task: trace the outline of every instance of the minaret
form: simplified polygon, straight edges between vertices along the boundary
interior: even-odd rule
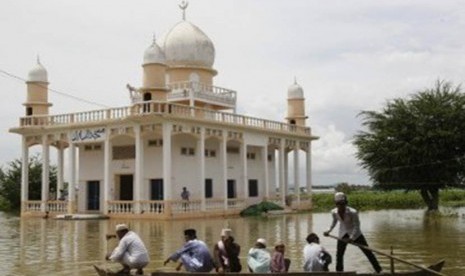
[[[302,87],[298,84],[296,79],[293,84],[288,88],[288,110],[286,119],[289,124],[300,126],[306,126],[305,120],[309,117],[305,115],[305,100],[303,91]]]
[[[47,115],[49,114],[49,107],[53,105],[48,102],[48,75],[46,70],[40,62],[39,58],[38,56],[36,66],[28,72],[28,78],[26,82],[27,86],[27,101],[23,104],[26,108],[25,114],[26,116]]]
[[[148,101],[152,100],[161,101],[166,101],[168,89],[166,85],[166,60],[165,55],[162,49],[157,45],[156,40],[154,35],[153,42],[145,52],[142,66],[143,68],[143,87],[140,88],[141,97],[143,101]]]

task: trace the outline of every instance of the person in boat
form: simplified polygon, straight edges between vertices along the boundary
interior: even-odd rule
[[[247,258],[247,262],[250,272],[257,273],[267,273],[271,271],[271,256],[270,252],[266,248],[266,240],[260,237],[256,242],[253,248],[249,250]]]
[[[329,235],[339,221],[339,231],[337,244],[336,263],[336,271],[344,271],[344,254],[348,243],[351,242],[368,247],[367,241],[361,231],[360,226],[360,222],[357,210],[348,206],[348,201],[346,195],[341,192],[336,192],[334,199],[336,207],[331,212],[333,220],[328,230],[324,232],[325,237]],[[382,269],[375,255],[369,250],[360,248],[368,259],[376,272],[381,273]]]
[[[303,270],[307,272],[314,272],[329,271],[329,265],[332,260],[331,255],[326,251],[324,247],[321,246],[318,235],[314,233],[311,233],[306,237],[307,245],[303,248],[304,264]]]
[[[221,273],[222,272],[240,272],[242,268],[239,258],[240,251],[240,247],[234,240],[231,229],[222,229],[221,234],[221,240],[216,243],[213,249],[213,258],[215,263],[216,271]]]
[[[148,252],[143,242],[138,235],[134,232],[129,230],[128,226],[125,224],[117,224],[116,227],[116,235],[112,235],[110,234],[106,235],[107,240],[114,237],[118,237],[119,241],[118,245],[112,252],[107,254],[106,259],[111,261],[118,262],[124,267],[116,273],[121,274],[130,274],[130,269],[137,269],[136,274],[143,275],[143,269],[149,262],[149,257]]]
[[[271,266],[270,265],[271,272],[277,273],[281,272],[287,272],[289,268],[290,264],[290,259],[286,258],[285,259],[284,253],[285,255],[285,245],[282,241],[278,241],[275,245],[275,248],[272,255]]]
[[[186,241],[182,248],[179,249],[170,256],[164,261],[164,266],[170,261],[177,262],[179,259],[181,262],[176,268],[177,271],[179,271],[183,265],[187,272],[210,272],[214,267],[214,263],[207,246],[203,241],[197,239],[196,233],[196,229],[184,229],[185,242]]]

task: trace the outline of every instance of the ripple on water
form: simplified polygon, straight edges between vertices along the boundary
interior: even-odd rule
[[[163,268],[163,260],[184,243],[183,228],[194,228],[198,230],[198,237],[206,241],[210,248],[215,244],[223,227],[231,228],[237,241],[242,248],[240,257],[245,268],[246,254],[257,238],[262,237],[267,239],[270,250],[276,241],[281,240],[286,244],[286,256],[292,260],[291,270],[300,271],[302,266],[302,252],[307,234],[313,231],[320,235],[322,245],[328,249],[335,259],[336,241],[322,236],[322,232],[328,227],[331,219],[328,213],[290,215],[265,218],[239,218],[177,221],[163,222],[150,220],[138,221],[134,220],[122,221],[118,220],[94,221],[64,221],[37,219],[20,219],[0,213],[0,268],[3,275],[77,275],[81,276],[94,275],[92,264],[108,265],[103,261],[107,248],[113,248],[116,244],[115,239],[106,244],[104,237],[106,233],[113,232],[116,223],[125,222],[142,237],[150,251],[151,262],[146,270],[151,271],[158,269],[174,271],[173,263]],[[360,212],[362,229],[371,247],[388,253],[393,245],[395,255],[408,261],[424,265],[433,263],[442,257],[446,259],[445,273],[449,275],[462,275],[464,267],[461,257],[465,254],[465,238],[462,233],[465,226],[465,221],[461,216],[432,220],[424,217],[424,212],[420,210],[392,210],[388,211]],[[362,252],[357,248],[349,246],[346,253],[345,264],[346,270],[373,271]],[[380,262],[385,269],[389,268],[390,262],[388,258],[379,256]],[[412,268],[396,262],[396,270],[408,270]],[[110,264],[111,268],[118,269],[118,264]]]

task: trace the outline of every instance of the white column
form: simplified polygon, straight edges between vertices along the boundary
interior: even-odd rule
[[[241,146],[241,155],[242,175],[242,180],[244,192],[244,199],[247,201],[249,197],[248,181],[247,168],[247,146],[245,142],[244,140]]]
[[[224,210],[228,210],[228,187],[227,183],[228,178],[227,171],[227,131],[223,131],[223,135],[222,140],[220,144],[220,153],[222,172],[220,179],[221,182],[223,187],[224,193]]]
[[[307,194],[309,198],[311,205],[312,184],[312,175],[311,168],[312,170],[311,159],[311,142],[308,142],[308,148],[306,154],[306,182]]]
[[[164,200],[172,200],[171,181],[171,173],[172,168],[171,167],[171,140],[172,124],[164,121],[163,126],[163,182]]]
[[[68,194],[68,213],[74,213],[76,204],[75,200],[76,200],[75,194],[76,180],[76,148],[75,144],[71,143],[70,142],[69,151],[69,173]]]
[[[26,137],[22,135],[22,154],[21,181],[21,199],[22,203],[23,203],[29,199],[29,191],[28,193],[29,187],[29,152]],[[23,204],[21,208],[25,207]],[[22,209],[22,211],[26,211],[24,210]]]
[[[284,148],[284,190],[287,196],[289,184],[289,158],[288,151],[287,153],[285,146]]]
[[[294,152],[294,189],[296,200],[297,208],[300,204],[300,186],[299,167],[299,149],[300,148],[296,147],[293,152]]]
[[[265,194],[265,198],[268,200],[270,196],[269,185],[269,181],[268,162],[268,146],[267,144],[263,147],[262,151],[263,169],[264,178]]]
[[[49,199],[49,161],[50,163],[49,156],[49,146],[48,142],[47,135],[43,135],[42,138],[42,179],[41,202],[42,200],[41,211],[43,212],[47,211],[47,202]]]
[[[139,214],[141,211],[141,207],[140,202],[142,199],[142,192],[144,189],[144,161],[143,163],[144,154],[143,156],[144,148],[143,140],[141,136],[141,129],[139,125],[134,127],[135,137],[135,177],[135,183],[133,192],[134,204],[134,210],[135,214]]]
[[[205,193],[206,195],[205,174],[205,129],[202,127],[200,130],[200,137],[198,142],[198,146],[199,152],[198,151],[199,163],[199,183],[201,188],[200,190],[202,194],[201,195],[201,211],[205,211],[206,209],[206,200]]]
[[[279,148],[279,187],[281,198],[281,202],[284,207],[285,205],[285,200],[286,194],[285,187],[285,161],[284,154],[285,156],[284,143],[284,139],[281,139],[281,142]]]
[[[62,192],[64,185],[64,148],[62,144],[60,143],[58,148],[57,161],[57,199],[58,199],[62,198],[63,194]]]
[[[108,128],[105,130],[106,132],[104,144],[104,169],[103,198],[103,213],[108,215],[109,211],[109,201],[113,199],[111,196],[112,185],[111,180],[112,180],[111,165],[111,158],[112,144],[110,139],[111,133],[110,129]]]

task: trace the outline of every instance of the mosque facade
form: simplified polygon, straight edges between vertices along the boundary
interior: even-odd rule
[[[93,213],[116,217],[141,217],[167,219],[173,218],[235,215],[248,206],[263,201],[268,201],[291,208],[311,208],[311,142],[317,139],[306,124],[305,100],[302,87],[295,82],[288,88],[287,117],[281,122],[241,115],[236,112],[236,91],[214,85],[214,78],[218,72],[214,69],[215,47],[209,37],[197,26],[185,19],[183,14],[183,19],[147,48],[143,56],[142,71],[142,87],[127,86],[132,101],[125,107],[53,115],[49,113],[52,105],[48,99],[49,76],[46,70],[39,60],[28,76],[25,115],[19,119],[19,125],[9,130],[22,136],[21,216],[39,216],[45,213],[58,214]],[[30,146],[41,145],[42,170],[41,199],[31,199],[29,195],[28,163]],[[54,148],[57,153],[57,195],[50,194],[50,152]],[[307,193],[301,193],[301,189],[289,189],[290,178],[295,187],[302,187]],[[189,200],[181,199],[184,186],[188,192]],[[65,170],[69,181],[64,181]],[[292,158],[292,168],[288,159]]]

